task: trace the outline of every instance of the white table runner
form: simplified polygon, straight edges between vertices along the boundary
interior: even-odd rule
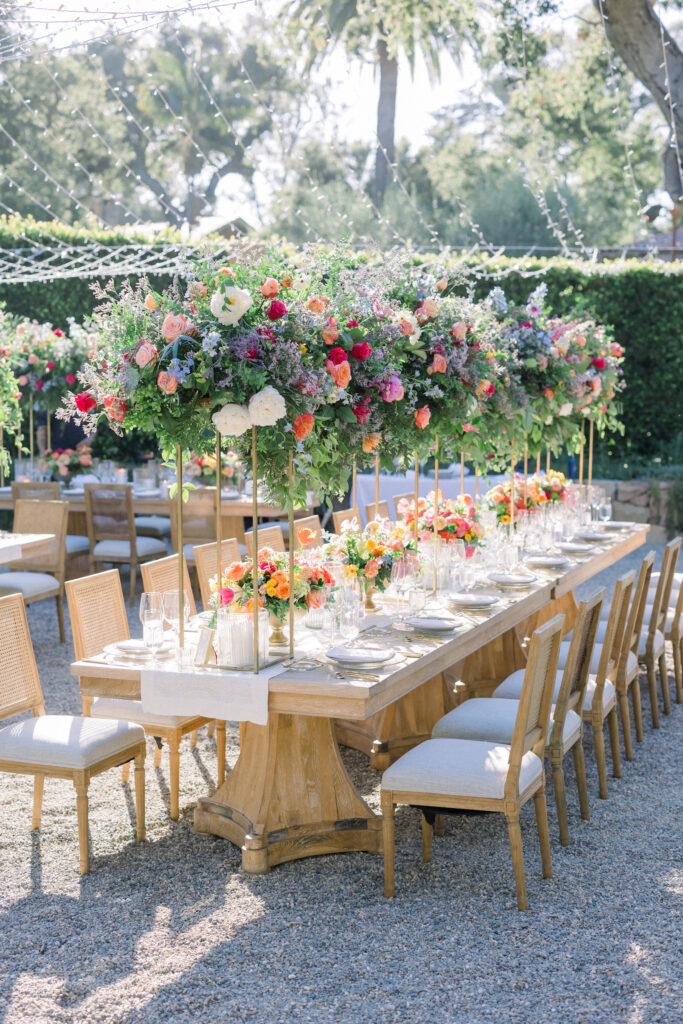
[[[256,675],[248,672],[240,673],[224,670],[201,668],[178,669],[173,663],[167,668],[159,666],[141,671],[141,696],[143,711],[150,714],[203,717],[229,721],[248,721],[265,726],[268,716],[268,681],[271,676],[283,669],[279,661]]]

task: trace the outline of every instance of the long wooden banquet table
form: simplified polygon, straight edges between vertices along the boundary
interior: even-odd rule
[[[490,692],[509,672],[524,665],[523,639],[536,625],[562,610],[571,629],[575,607],[574,588],[644,544],[649,527],[636,524],[625,534],[617,534],[594,555],[558,577],[539,578],[527,591],[501,594],[500,609],[486,617],[467,616],[463,629],[446,639],[415,639],[393,630],[388,644],[403,656],[399,664],[389,670],[332,672],[329,665],[297,669],[297,660],[268,679],[267,724],[240,723],[240,756],[234,768],[211,797],[202,798],[195,809],[194,828],[199,832],[222,836],[241,847],[244,871],[263,874],[279,863],[314,855],[353,851],[381,852],[381,818],[370,809],[352,783],[341,760],[337,740],[374,752],[378,768],[429,735],[437,719],[467,695]],[[141,699],[141,668],[138,664],[117,664],[102,655],[71,664],[84,695]],[[371,638],[392,629],[392,617],[380,614],[365,619]],[[457,695],[446,682],[446,673],[469,680]],[[308,636],[296,655],[308,653],[314,641],[322,652],[327,645]]]

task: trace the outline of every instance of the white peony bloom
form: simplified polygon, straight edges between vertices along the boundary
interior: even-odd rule
[[[271,426],[286,415],[286,408],[284,400],[280,394],[275,388],[268,386],[249,399],[249,413],[252,425],[259,426]]]
[[[567,416],[571,414],[573,410],[572,404],[567,402],[561,405],[558,410],[558,415],[563,416]]]
[[[237,323],[252,304],[252,297],[247,290],[234,287],[228,287],[223,291],[215,292],[210,301],[210,308],[212,313],[221,324],[232,326]]]
[[[245,406],[232,403],[228,403],[220,408],[213,414],[212,419],[215,429],[223,435],[233,437],[238,437],[245,433],[251,426],[251,421],[249,412]]]

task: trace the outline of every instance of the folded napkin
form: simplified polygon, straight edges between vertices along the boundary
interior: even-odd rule
[[[84,485],[92,483],[100,483],[99,477],[93,474],[79,474],[74,477],[71,482],[71,490],[84,490]]]
[[[268,718],[268,683],[270,676],[282,670],[279,662],[261,671],[258,675],[246,672],[201,668],[178,669],[173,663],[167,668],[158,665],[141,671],[141,695],[143,711],[148,714],[153,714],[189,717],[193,716],[230,721],[248,721],[265,726]]]

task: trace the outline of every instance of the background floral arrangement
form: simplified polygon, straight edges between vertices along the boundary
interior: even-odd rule
[[[10,456],[6,446],[9,440],[13,440],[15,444],[19,443],[21,431],[21,413],[20,406],[21,392],[12,365],[7,336],[4,331],[7,320],[4,312],[0,309],[0,428],[2,432],[2,437],[0,441],[0,465],[5,472],[9,469],[11,462]]]
[[[523,477],[515,474],[515,487],[514,502],[515,518],[536,510],[548,501],[545,492],[536,478],[532,477],[527,479],[526,489]],[[484,503],[490,508],[495,510],[498,524],[508,524],[511,520],[511,513],[512,481],[508,480],[489,490],[484,497]]]
[[[575,493],[571,481],[568,481],[564,474],[558,471],[552,470],[541,475],[534,475],[533,480],[544,493],[548,501],[555,502],[561,502],[573,499]]]
[[[7,318],[5,333],[7,349],[24,399],[33,398],[34,408],[55,412],[77,384],[78,375],[97,339],[96,334],[84,329],[70,320],[67,333],[48,323]]]
[[[46,450],[43,456],[48,472],[54,477],[64,477],[71,475],[88,472],[92,464],[93,459],[91,449],[86,443],[82,442],[75,448],[59,448],[52,450]]]
[[[264,548],[259,552],[257,563],[259,607],[264,608],[280,622],[284,621],[290,607],[289,555]],[[228,606],[235,612],[253,612],[253,559],[247,559],[240,562],[234,562],[224,570],[220,587],[216,586],[216,577],[209,582],[214,596],[212,600],[214,607],[219,605]],[[325,568],[299,555],[294,556],[294,607],[302,612],[318,605],[317,596],[332,582],[332,578]]]
[[[333,539],[323,550],[323,556],[325,560],[343,563],[346,567],[345,575],[349,578],[357,578],[363,580],[366,585],[372,584],[381,592],[385,590],[391,579],[392,564],[397,557],[403,557],[406,551],[416,552],[417,548],[416,542],[404,525],[399,523],[393,524],[387,520],[372,521],[362,530],[355,524],[344,524],[341,535]]]
[[[422,541],[433,541],[435,520],[437,533],[444,543],[455,543],[461,541],[468,547],[474,547],[481,543],[484,533],[483,529],[476,519],[476,511],[473,499],[468,495],[460,495],[455,499],[444,499],[443,492],[438,491],[438,500],[435,504],[435,492],[431,491],[426,498],[419,498],[417,508],[417,523],[418,539]],[[407,529],[414,532],[415,516],[415,501],[410,499],[403,499],[399,504],[399,514]]]

